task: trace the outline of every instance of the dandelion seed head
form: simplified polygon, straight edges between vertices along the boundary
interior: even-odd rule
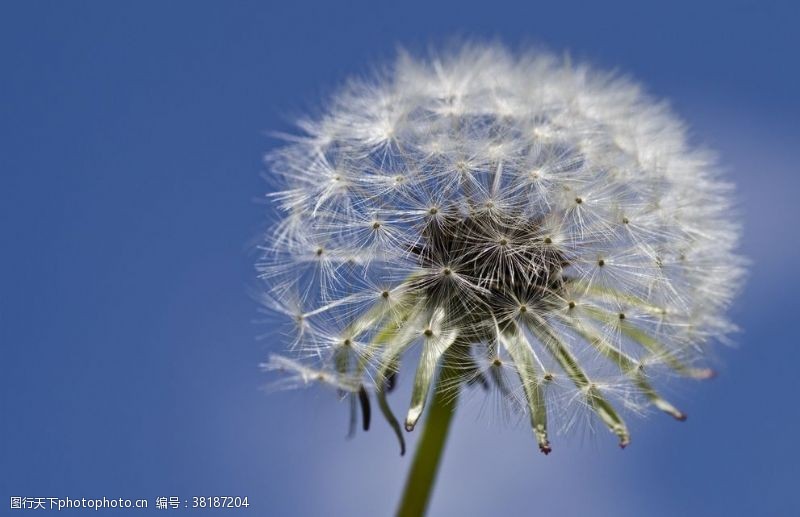
[[[289,372],[298,385],[317,380],[364,399],[366,390],[385,398],[388,378],[407,369],[414,375],[414,389],[405,427],[412,430],[422,411],[438,365],[448,353],[459,374],[451,386],[481,385],[501,394],[501,399],[527,413],[541,450],[550,452],[548,430],[555,425],[567,430],[586,413],[617,436],[622,447],[631,439],[622,416],[652,405],[678,419],[686,418],[654,388],[666,377],[707,378],[707,346],[735,328],[724,315],[742,280],[743,262],[735,253],[738,236],[730,186],[720,179],[713,156],[688,144],[683,124],[664,106],[627,79],[537,53],[515,54],[498,45],[467,45],[456,51],[419,59],[402,52],[392,66],[368,78],[351,80],[320,115],[298,122],[300,133],[268,156],[268,166],[283,187],[271,196],[282,217],[265,236],[258,268],[270,308],[295,319],[292,348],[313,365],[275,356],[265,367]],[[412,347],[421,350],[416,364],[402,364]]]

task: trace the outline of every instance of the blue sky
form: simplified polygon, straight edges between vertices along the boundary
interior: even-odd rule
[[[799,506],[794,495],[800,471],[796,312],[800,247],[797,242],[800,87],[798,10],[788,2],[733,1],[716,3],[434,2],[43,2],[4,2],[0,7],[0,219],[4,239],[0,261],[0,493],[3,509],[11,496],[127,497],[248,495],[251,515],[390,515],[409,460],[398,456],[391,432],[377,421],[371,432],[346,442],[347,411],[323,390],[265,395],[258,363],[286,342],[259,314],[248,290],[255,284],[249,244],[264,225],[262,155],[277,143],[265,134],[290,128],[291,117],[319,104],[345,78],[391,58],[398,44],[418,50],[456,36],[498,39],[510,45],[539,44],[633,76],[670,103],[691,127],[694,141],[717,149],[730,178],[737,183],[744,228],[742,251],[753,261],[747,285],[731,313],[742,328],[733,349],[719,348],[721,376],[708,383],[684,386],[677,397],[691,418],[682,425],[656,415],[634,425],[634,443],[622,453],[607,436],[566,438],[550,457],[539,455],[528,428],[487,421],[478,399],[459,410],[431,509],[432,515],[557,515],[686,516],[788,515]]]

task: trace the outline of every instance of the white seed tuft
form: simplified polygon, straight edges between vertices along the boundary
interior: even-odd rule
[[[318,380],[368,405],[367,390],[382,397],[411,347],[422,348],[415,370],[415,389],[405,427],[411,429],[421,415],[438,362],[448,358],[462,374],[449,384],[491,386],[516,408],[527,412],[541,450],[550,452],[548,430],[554,418],[569,429],[584,408],[627,445],[630,437],[619,410],[638,412],[647,403],[681,420],[686,416],[659,395],[653,386],[671,374],[702,379],[711,373],[704,364],[706,344],[734,329],[724,314],[740,284],[744,266],[735,252],[739,231],[731,212],[731,187],[720,180],[712,156],[688,145],[682,123],[628,80],[539,54],[514,55],[500,46],[469,45],[456,52],[417,60],[403,52],[391,68],[371,78],[351,81],[317,118],[300,121],[301,134],[267,156],[270,169],[284,187],[271,195],[282,216],[266,236],[258,267],[270,308],[291,317],[297,331],[291,348],[311,364],[273,357],[266,367],[289,371],[298,385]]]

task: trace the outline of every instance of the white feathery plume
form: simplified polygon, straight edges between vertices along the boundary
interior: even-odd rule
[[[447,381],[449,387],[478,384],[498,392],[511,407],[527,412],[539,448],[547,454],[554,420],[569,429],[584,409],[626,445],[631,439],[622,415],[650,405],[682,421],[686,416],[658,393],[655,384],[669,375],[703,379],[712,375],[705,362],[707,345],[734,329],[724,314],[742,280],[743,262],[735,253],[739,231],[731,211],[731,188],[720,179],[712,155],[688,145],[682,123],[629,80],[537,53],[514,54],[497,45],[467,45],[457,51],[418,60],[403,52],[392,66],[370,78],[351,80],[319,116],[297,122],[301,132],[268,156],[269,167],[283,188],[270,194],[282,217],[265,237],[258,266],[268,307],[291,318],[297,330],[291,349],[312,365],[274,355],[264,368],[289,372],[291,386],[320,381],[361,402],[367,428],[370,392],[402,442],[400,426],[385,400],[398,371],[408,368],[414,381],[405,428],[411,431],[422,414],[439,363],[447,355],[458,374]],[[420,347],[416,365],[403,365],[411,347]]]

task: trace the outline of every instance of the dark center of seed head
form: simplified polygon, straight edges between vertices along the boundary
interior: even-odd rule
[[[429,219],[422,232],[422,239],[410,250],[416,257],[421,267],[440,271],[441,277],[448,277],[458,270],[458,277],[466,279],[463,284],[453,285],[435,281],[424,286],[432,304],[450,303],[460,298],[462,307],[465,302],[473,305],[470,292],[474,288],[475,304],[469,310],[468,319],[476,323],[491,319],[494,315],[508,310],[510,301],[525,300],[526,310],[546,306],[557,307],[563,296],[565,281],[562,272],[569,263],[557,246],[541,246],[543,221],[529,218],[523,213],[500,211],[491,214],[487,212],[462,215],[440,213],[439,218]],[[506,247],[515,242],[513,258],[503,254],[487,254],[486,250],[499,246]],[[551,244],[553,240],[548,237],[544,242]]]
[[[430,337],[433,335],[433,331],[430,329],[425,329],[423,333],[426,337]]]

